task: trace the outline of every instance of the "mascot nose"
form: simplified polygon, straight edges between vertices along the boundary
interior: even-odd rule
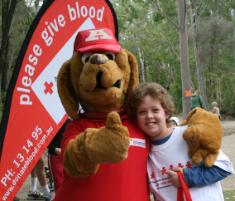
[[[108,60],[108,59],[105,55],[101,54],[95,54],[93,55],[92,55],[90,59],[90,63],[95,64],[103,64],[107,62]]]

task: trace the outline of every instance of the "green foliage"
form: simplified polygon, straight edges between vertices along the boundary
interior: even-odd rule
[[[158,8],[156,0],[135,1],[116,1],[115,8],[119,20],[121,36],[121,42],[122,46],[130,50],[138,57],[137,48],[141,48],[143,54],[144,64],[147,71],[147,75],[146,80],[158,82],[168,89],[174,98],[177,112],[182,112],[182,99],[179,46],[179,34],[176,26],[178,22],[177,6],[177,2],[172,0],[164,1],[159,0],[161,11]],[[207,1],[191,1],[198,15],[197,22],[197,34],[196,32],[197,47],[199,51],[200,61],[203,67],[205,76],[207,98],[209,103],[215,100],[220,104],[222,113],[234,115],[234,95],[231,88],[234,88],[235,82],[234,83],[235,47],[234,43],[235,35],[234,29],[235,11],[232,17],[232,11],[235,7],[234,1],[217,1],[209,0]],[[190,6],[187,5],[188,12],[187,20],[189,35],[189,61],[192,80],[192,86],[198,87],[197,78],[197,73],[195,55],[195,51],[192,42],[192,29],[190,21]],[[223,76],[225,74],[228,76]]]
[[[163,16],[158,13],[155,13],[153,16],[153,21],[156,23],[160,22],[165,18]]]
[[[177,29],[168,21],[157,11],[156,1],[148,0],[148,4],[136,3],[135,8],[138,12],[138,18],[135,16],[131,17],[133,13],[129,13],[123,10],[124,8],[119,6],[115,8],[117,12],[117,15],[120,21],[119,15],[123,16],[122,12],[130,16],[125,18],[125,24],[128,24],[128,19],[132,18],[131,22],[132,26],[128,26],[123,30],[121,30],[121,41],[122,45],[131,51],[138,57],[137,48],[140,47],[143,52],[145,66],[147,70],[147,81],[153,81],[157,82],[161,84],[172,92],[174,96],[177,111],[180,111],[182,109],[181,102],[181,82],[180,75],[179,50]],[[176,5],[174,1],[170,1],[170,4],[166,3],[161,3],[161,8],[163,11],[166,10],[169,17],[174,17],[171,19],[177,23],[177,16]],[[127,6],[128,2],[124,5]],[[174,80],[174,82],[170,81]]]
[[[17,59],[19,52],[20,49],[27,32],[30,26],[35,15],[31,14],[30,12],[25,5],[23,1],[22,1],[17,4],[17,6],[16,11],[14,16],[10,33],[10,48],[9,50],[10,54],[9,54],[12,58],[11,66],[14,67],[16,59]],[[24,11],[27,10],[27,12]]]

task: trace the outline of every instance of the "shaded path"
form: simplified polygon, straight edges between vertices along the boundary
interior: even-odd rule
[[[235,133],[229,135],[225,135],[223,138],[222,145],[222,149],[224,153],[228,156],[233,163],[234,169],[235,167],[235,151],[234,147],[235,143]],[[226,179],[222,181],[222,185],[224,190],[235,190],[235,175],[233,175],[226,178]],[[234,124],[235,126],[235,121]]]

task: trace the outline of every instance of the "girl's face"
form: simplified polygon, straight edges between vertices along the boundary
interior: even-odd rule
[[[169,134],[169,128],[167,128],[166,119],[170,116],[166,114],[161,104],[158,100],[153,99],[151,96],[147,95],[143,99],[140,103],[137,109],[137,121],[139,126],[145,134],[149,136],[151,140],[161,139],[165,137]]]

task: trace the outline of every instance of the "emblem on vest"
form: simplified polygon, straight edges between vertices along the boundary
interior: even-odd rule
[[[135,146],[139,147],[146,148],[146,143],[145,139],[134,138],[130,138],[130,146]]]

